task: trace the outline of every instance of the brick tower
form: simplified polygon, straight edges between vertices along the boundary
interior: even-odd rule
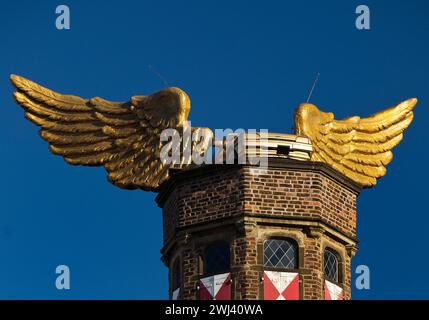
[[[272,300],[295,299],[350,299],[350,264],[357,247],[356,236],[356,199],[361,189],[357,184],[323,163],[288,159],[284,157],[269,158],[268,167],[265,171],[256,166],[247,164],[219,165],[208,165],[175,172],[161,190],[156,199],[163,212],[163,225],[164,245],[162,249],[162,260],[169,269],[169,294],[172,299],[268,299]]]

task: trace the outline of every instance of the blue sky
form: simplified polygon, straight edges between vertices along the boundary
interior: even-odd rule
[[[425,163],[429,155],[427,132],[428,105],[429,35],[428,2],[422,1],[122,1],[10,1],[1,3],[0,20],[0,117],[1,121],[0,246],[0,298],[80,299],[93,298],[144,299],[162,299],[167,297],[167,271],[159,259],[162,237],[161,211],[154,202],[155,193],[120,190],[106,182],[104,168],[69,167],[61,158],[49,153],[45,142],[37,136],[37,127],[25,120],[21,109],[12,101],[9,73],[21,74],[61,93],[73,93],[86,97],[97,96],[116,101],[126,101],[133,95],[149,94],[165,86],[149,68],[150,64],[172,85],[180,87],[190,95],[192,103],[190,118],[193,124],[217,128],[265,128],[275,132],[291,132],[294,107],[305,100],[316,73],[322,73],[311,100],[323,110],[333,112],[339,118],[355,115],[366,116],[410,97],[419,97],[414,120],[403,141],[396,149],[387,173],[373,189],[363,191],[358,200],[358,228],[359,250],[353,261],[352,272],[358,264],[368,265],[371,271],[371,290],[353,290],[354,299],[429,298],[428,258],[426,245],[429,220],[427,205],[427,184],[429,176]],[[71,268],[71,291],[58,291],[55,287],[55,266],[65,264]],[[355,7],[360,4],[367,4],[371,11],[371,30],[360,31],[355,28]],[[71,13],[71,30],[55,29],[55,7],[60,4],[69,5]]]

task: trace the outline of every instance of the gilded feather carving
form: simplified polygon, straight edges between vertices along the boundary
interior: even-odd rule
[[[86,99],[76,96],[57,93],[20,76],[11,75],[11,82],[17,89],[13,94],[16,101],[25,111],[25,117],[32,122],[41,127],[39,133],[41,137],[49,143],[49,147],[52,152],[63,157],[66,162],[73,165],[104,166],[108,173],[108,180],[115,185],[127,189],[140,189],[152,191],[157,191],[161,184],[168,179],[168,170],[170,166],[160,159],[160,151],[162,146],[160,142],[160,135],[163,130],[168,128],[183,130],[187,123],[187,119],[190,109],[190,101],[188,95],[178,88],[173,87],[165,89],[148,96],[134,96],[127,102],[111,102],[98,97]],[[192,132],[203,131],[210,136],[211,132],[209,128],[192,127]],[[209,147],[210,139],[200,145],[202,151]]]
[[[417,102],[417,98],[411,98],[396,105],[366,118],[356,116],[336,121],[333,114],[320,111],[316,106],[308,103],[301,104],[295,111],[295,126],[296,134],[309,137],[313,146],[312,161],[324,162],[364,187],[374,186],[379,178],[385,175],[387,165],[392,159],[392,149],[403,139],[403,133],[413,120],[413,109]]]

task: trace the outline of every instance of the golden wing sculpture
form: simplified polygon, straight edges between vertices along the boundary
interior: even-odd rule
[[[314,149],[311,160],[326,163],[364,187],[370,187],[376,185],[376,180],[386,174],[386,166],[392,159],[392,149],[402,140],[404,131],[410,124],[413,119],[412,109],[417,104],[417,99],[413,98],[402,102],[395,106],[375,114],[367,118],[352,117],[341,120],[335,120],[333,114],[320,111],[317,107],[309,103],[301,104],[295,112],[295,130],[297,135],[304,135],[310,138]]]
[[[127,189],[141,189],[151,191],[157,191],[160,185],[168,179],[168,170],[172,164],[166,164],[160,157],[160,152],[162,147],[160,137],[162,131],[167,128],[183,130],[187,123],[187,119],[190,109],[190,101],[188,95],[178,88],[173,87],[162,90],[149,96],[133,96],[129,102],[111,102],[98,97],[85,99],[72,95],[59,94],[22,77],[15,75],[11,75],[11,81],[17,90],[14,94],[14,98],[25,111],[26,118],[41,127],[40,136],[48,142],[53,153],[62,156],[66,162],[75,165],[104,166],[108,173],[108,180],[116,186]],[[192,127],[192,133],[197,131],[203,141],[199,141],[199,147],[202,152],[209,147],[211,141],[204,138],[212,135],[210,128]]]

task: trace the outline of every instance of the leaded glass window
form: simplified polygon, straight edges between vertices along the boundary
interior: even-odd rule
[[[324,255],[324,269],[325,277],[328,281],[329,280],[336,282],[339,282],[339,266],[338,259],[335,253],[328,249],[326,249]]]
[[[291,269],[298,269],[298,254],[297,247],[294,242],[288,240],[274,239],[269,239],[264,242],[264,267]]]
[[[176,259],[174,262],[172,270],[172,289],[174,290],[180,287],[181,283],[181,275],[182,277],[181,269],[180,258],[176,258]]]
[[[218,274],[228,272],[230,268],[230,248],[228,243],[218,243],[207,246],[204,251],[204,274]]]

